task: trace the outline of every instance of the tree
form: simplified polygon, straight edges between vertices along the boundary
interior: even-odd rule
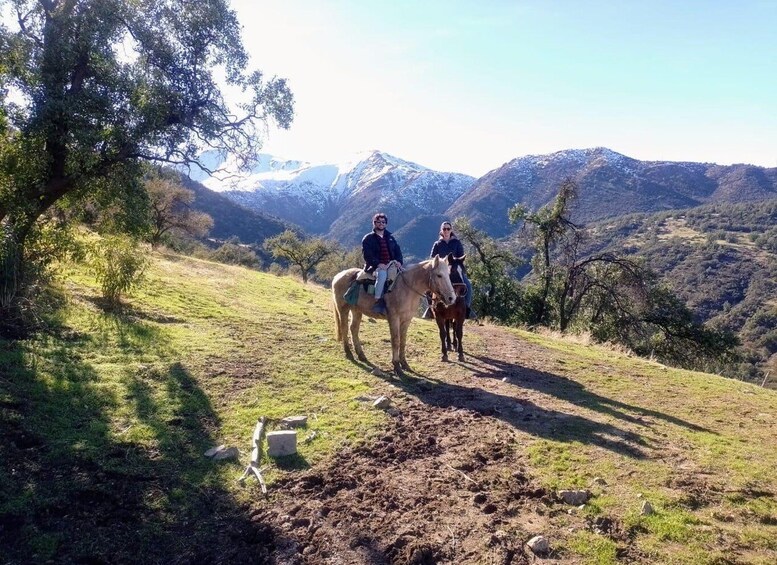
[[[265,79],[260,72],[247,70],[248,56],[241,41],[239,21],[226,0],[200,0],[191,3],[174,0],[0,0],[0,10],[15,12],[14,28],[0,25],[0,88],[4,94],[0,103],[0,294],[14,293],[25,274],[25,247],[33,236],[39,218],[63,201],[74,207],[87,196],[142,193],[140,163],[149,162],[203,167],[195,158],[205,148],[236,154],[239,164],[247,169],[255,161],[268,120],[288,129],[293,117],[293,97],[284,79]],[[232,103],[221,93],[220,80],[244,98]]]
[[[524,205],[518,203],[508,211],[508,216],[511,223],[524,222],[524,226],[533,231],[537,251],[533,263],[534,271],[541,281],[541,289],[536,316],[536,323],[546,323],[549,309],[548,300],[552,283],[557,274],[557,270],[551,260],[551,253],[554,246],[564,239],[570,237],[574,239],[578,234],[578,227],[568,219],[567,215],[570,206],[577,196],[577,186],[571,179],[567,179],[561,183],[558,194],[552,203],[541,208],[536,213],[530,213]]]
[[[336,245],[319,238],[303,240],[293,230],[287,230],[282,233],[265,241],[263,247],[275,257],[286,260],[299,268],[304,283],[307,283],[309,275],[322,260],[337,250]]]
[[[153,248],[159,244],[163,236],[172,230],[181,231],[193,237],[204,237],[213,226],[213,219],[207,214],[192,209],[191,205],[195,198],[194,192],[182,186],[174,174],[164,174],[147,177],[145,184],[150,203],[151,225],[151,241]]]
[[[473,287],[473,307],[483,315],[507,322],[516,320],[520,304],[520,289],[517,281],[509,273],[521,264],[521,260],[504,245],[497,242],[482,231],[474,228],[466,218],[460,217],[455,220],[456,232],[458,237],[467,244],[466,260],[467,272]],[[483,289],[485,292],[475,292],[475,289]]]

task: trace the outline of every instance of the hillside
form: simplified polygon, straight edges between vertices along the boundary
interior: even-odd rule
[[[385,323],[362,323],[366,354],[376,365],[347,362],[334,338],[328,290],[282,277],[171,255],[154,254],[148,282],[120,314],[101,311],[93,278],[81,267],[67,268],[66,300],[56,328],[27,342],[0,342],[0,535],[4,563],[457,563],[534,563],[525,542],[537,534],[549,538],[548,563],[771,563],[777,560],[777,441],[772,431],[777,412],[777,392],[712,375],[676,370],[597,347],[488,325],[465,327],[465,363],[440,364],[436,327],[415,319],[409,333],[408,358],[415,372],[401,381],[388,374],[390,351]],[[298,431],[299,455],[263,463],[271,495],[264,501],[255,482],[237,483],[247,461],[255,420],[265,414],[276,430],[280,417],[307,414],[308,426]],[[201,454],[218,443],[240,448],[240,461],[212,461]],[[565,505],[560,490],[587,489],[591,497],[583,504]],[[383,412],[370,407],[377,395],[389,396],[393,407]],[[654,513],[640,513],[646,501]]]
[[[580,188],[573,219],[578,222],[588,222],[635,213],[646,213],[689,208],[711,203],[743,203],[777,198],[777,168],[765,168],[748,165],[721,166],[709,163],[640,161],[602,147],[589,149],[561,151],[546,155],[530,155],[514,159],[482,177],[445,212],[450,217],[465,215],[471,218],[474,224],[494,237],[503,237],[514,231],[507,218],[507,210],[518,202],[535,210],[554,199],[561,182],[570,177]]]
[[[266,239],[274,236],[291,227],[290,223],[273,216],[244,208],[224,196],[209,189],[200,183],[183,177],[184,185],[195,193],[193,208],[206,213],[214,219],[214,226],[208,235],[222,241],[234,236],[239,238],[241,242],[248,244],[261,243]]]
[[[777,201],[773,200],[738,204],[713,204],[685,210],[646,215],[633,215],[593,224],[586,252],[612,251],[640,258],[669,284],[677,295],[693,309],[699,320],[737,333],[745,345],[765,368],[763,372],[777,369],[777,305],[774,300],[777,289]]]

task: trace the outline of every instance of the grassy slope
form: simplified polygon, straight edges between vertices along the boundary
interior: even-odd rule
[[[340,345],[334,341],[328,290],[284,278],[176,256],[155,256],[147,284],[121,316],[97,308],[95,281],[81,269],[68,272],[69,305],[62,314],[62,330],[27,342],[0,345],[0,541],[14,540],[12,559],[100,554],[104,560],[121,561],[134,554],[157,560],[172,554],[196,559],[197,547],[215,543],[205,526],[190,535],[186,523],[209,524],[213,516],[237,512],[256,497],[256,488],[235,483],[243,467],[233,462],[214,463],[201,456],[207,448],[222,443],[239,447],[244,465],[256,418],[308,414],[315,439],[300,444],[299,456],[267,468],[269,482],[283,472],[312,466],[348,442],[363,441],[379,430],[384,415],[355,400],[383,382],[343,359]],[[575,438],[592,432],[585,429],[539,437],[526,430],[516,434],[516,448],[528,453],[531,473],[550,488],[586,485],[592,476],[606,477],[609,487],[600,490],[585,512],[619,517],[642,552],[658,561],[713,562],[717,535],[741,562],[768,563],[777,555],[777,489],[774,427],[777,416],[776,393],[709,375],[674,370],[600,349],[514,330],[515,337],[547,351],[546,371],[562,377],[559,390],[537,392],[532,402],[554,404],[555,411],[586,415],[586,421],[631,423],[636,431],[625,436],[654,455],[638,460]],[[437,337],[432,324],[412,324],[409,356],[419,370],[445,378],[436,361]],[[566,551],[604,563],[614,551],[610,541],[591,532],[565,537]],[[385,324],[364,323],[363,330],[368,356],[388,368],[388,336]],[[69,511],[72,499],[99,509],[102,500],[121,497],[127,516],[98,518]],[[641,494],[660,510],[655,516],[640,516],[634,501]],[[473,335],[469,347],[483,349],[485,340]]]

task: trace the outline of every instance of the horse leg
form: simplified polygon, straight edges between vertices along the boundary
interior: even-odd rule
[[[362,319],[362,314],[356,310],[353,309],[350,327],[353,343],[358,359],[364,362],[368,362],[366,356],[363,350],[359,335],[361,321]]]
[[[411,369],[406,359],[406,346],[407,334],[412,318],[407,320],[400,320],[400,328],[399,359],[401,367],[406,370],[410,371]]]
[[[353,360],[353,356],[349,344],[348,327],[348,319],[349,309],[347,304],[335,302],[335,312],[336,332],[337,340],[342,341],[345,357],[350,360]]]
[[[458,361],[464,361],[463,346],[462,340],[463,338],[463,329],[464,321],[463,317],[458,317],[455,322],[454,332],[456,339],[457,343],[456,348],[458,355]]]
[[[397,376],[403,376],[401,361],[400,363],[400,344],[401,340],[400,323],[396,317],[389,315],[388,319],[390,334],[390,338],[392,349],[392,366]]]
[[[446,345],[448,351],[453,351],[452,343],[455,347],[455,342],[452,342],[451,336],[451,332],[452,322],[451,320],[446,320],[445,323]],[[455,333],[454,338],[455,340]]]
[[[441,345],[441,361],[447,362],[448,358],[446,346],[446,322],[440,319],[441,318],[436,318],[439,334]]]

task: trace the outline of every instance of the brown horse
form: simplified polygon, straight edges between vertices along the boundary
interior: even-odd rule
[[[343,271],[334,277],[332,284],[337,339],[343,343],[345,357],[353,359],[348,340],[348,330],[349,312],[351,316],[350,327],[351,337],[358,359],[367,362],[359,336],[359,331],[362,315],[375,318],[388,320],[392,347],[392,363],[394,370],[398,375],[402,375],[402,369],[410,370],[405,355],[407,333],[411,320],[417,312],[420,299],[428,289],[434,292],[450,305],[455,301],[456,295],[450,280],[448,260],[437,257],[409,267],[399,273],[392,288],[384,297],[388,313],[385,315],[373,313],[374,297],[360,288],[358,302],[354,305],[349,304],[343,297],[361,269],[354,268]]]
[[[437,296],[433,297],[431,309],[438,326],[441,345],[441,360],[448,362],[448,351],[456,350],[458,361],[464,361],[463,346],[462,342],[464,321],[467,316],[466,295],[467,289],[463,279],[463,264],[465,256],[454,258],[450,253],[446,259],[450,265],[450,278],[457,295],[456,301],[451,305],[447,304]],[[451,330],[453,330],[453,338],[451,341]]]

